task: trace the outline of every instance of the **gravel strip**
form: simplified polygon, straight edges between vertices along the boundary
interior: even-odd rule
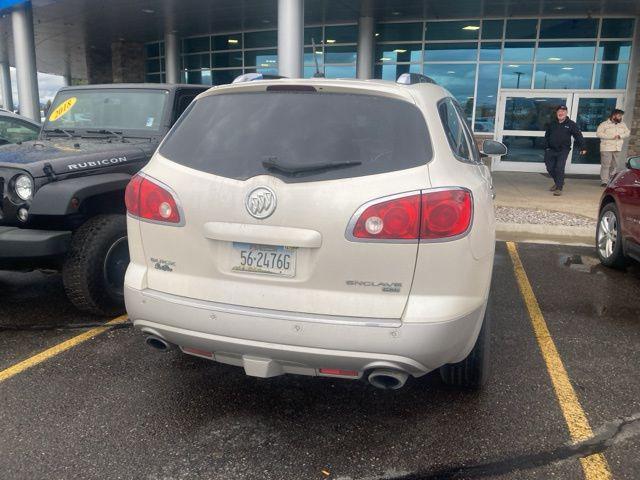
[[[595,227],[596,221],[587,217],[561,212],[545,210],[498,206],[495,208],[496,220],[499,222],[521,224],[530,224],[553,225],[587,227]]]

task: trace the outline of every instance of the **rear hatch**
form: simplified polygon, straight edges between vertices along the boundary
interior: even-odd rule
[[[175,227],[141,221],[141,232],[149,269],[148,285],[151,289],[196,299],[235,305],[313,314],[371,318],[401,318],[410,291],[417,254],[417,242],[360,242],[349,240],[349,223],[360,207],[373,199],[429,187],[427,164],[432,154],[426,123],[420,110],[407,98],[357,93],[310,90],[286,90],[212,94],[198,99],[165,140],[145,173],[172,189],[181,207],[184,225]]]

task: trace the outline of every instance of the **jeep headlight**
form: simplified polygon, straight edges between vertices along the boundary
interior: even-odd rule
[[[27,201],[31,199],[33,195],[33,181],[29,175],[23,174],[17,177],[15,181],[14,186],[15,192],[20,199]]]

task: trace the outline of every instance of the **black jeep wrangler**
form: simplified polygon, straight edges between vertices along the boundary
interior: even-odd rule
[[[13,270],[52,269],[61,270],[65,290],[72,303],[81,310],[99,315],[115,315],[123,311],[123,281],[129,258],[127,240],[124,191],[132,175],[145,165],[168,130],[195,97],[208,88],[192,85],[132,84],[69,87],[61,89],[55,97],[37,140],[14,145],[0,146],[0,269]]]

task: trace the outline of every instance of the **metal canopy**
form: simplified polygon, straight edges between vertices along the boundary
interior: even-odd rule
[[[33,0],[35,38],[38,70],[47,73],[66,75],[70,74],[75,78],[86,78],[86,54],[88,50],[108,51],[112,42],[145,42],[163,39],[165,30],[175,31],[178,36],[189,36],[219,32],[229,32],[250,29],[268,29],[277,27],[277,0]],[[571,17],[593,15],[640,15],[640,2],[635,0],[458,0],[451,2],[439,0],[374,0],[373,13],[376,21],[391,21],[430,18],[435,19],[528,16],[548,16]],[[305,24],[340,23],[356,23],[359,15],[360,0],[305,0]],[[10,63],[14,65],[10,18],[5,14],[0,21],[1,27],[7,35]]]

